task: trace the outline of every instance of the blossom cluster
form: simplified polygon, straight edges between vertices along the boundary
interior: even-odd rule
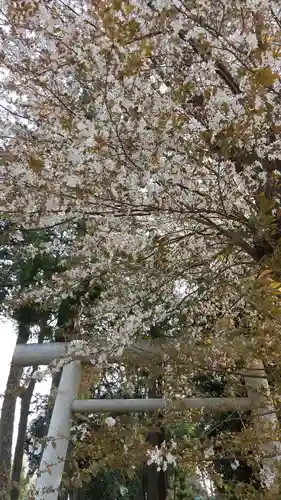
[[[147,450],[147,454],[148,458],[147,461],[147,465],[157,465],[157,471],[161,470],[166,471],[169,466],[176,466],[177,460],[177,456],[173,452],[177,446],[175,442],[172,439],[169,445],[164,440],[160,447],[156,446],[152,449]]]
[[[0,210],[12,223],[15,238],[19,241],[26,230],[56,230],[56,237],[41,246],[39,251],[59,255],[68,265],[63,273],[56,273],[44,282],[38,273],[32,285],[20,292],[16,287],[7,299],[14,307],[23,302],[45,303],[54,310],[62,298],[72,295],[81,280],[87,278],[91,284],[102,281],[103,291],[95,308],[86,296],[81,302],[76,321],[76,332],[102,341],[105,347],[100,360],[102,364],[112,350],[122,354],[124,347],[140,335],[146,335],[153,325],[167,324],[175,332],[179,314],[184,317],[189,339],[201,341],[208,336],[218,344],[219,332],[213,325],[227,314],[232,328],[243,309],[255,324],[255,308],[244,298],[244,283],[260,265],[258,242],[270,239],[279,209],[280,133],[280,30],[276,8],[265,2],[214,1],[186,2],[111,2],[106,0],[93,7],[93,2],[48,2],[42,0],[27,8],[13,1],[8,7],[1,31],[1,132],[0,173],[1,179]],[[59,232],[66,234],[82,220],[85,228],[83,234],[77,231],[64,246],[59,242]],[[32,244],[23,249],[23,258],[30,258],[37,251]],[[178,282],[184,283],[181,296],[176,292]]]

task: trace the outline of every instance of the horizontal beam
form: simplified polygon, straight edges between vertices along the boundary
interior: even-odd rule
[[[248,398],[239,398],[223,397],[221,398],[190,398],[179,400],[149,399],[100,399],[78,400],[74,400],[71,408],[74,413],[86,413],[109,412],[148,412],[160,409],[172,409],[176,410],[209,408],[217,411],[224,410],[245,410],[253,407],[253,402]]]
[[[16,345],[12,361],[16,365],[22,366],[45,365],[49,364],[55,359],[70,356],[74,360],[79,360],[85,363],[89,363],[96,355],[93,351],[89,355],[89,350],[87,347],[87,343],[82,341],[78,341],[74,344],[68,343],[53,342],[41,344],[36,344]],[[152,344],[151,342],[143,340],[125,348],[123,354],[123,358],[127,357],[135,362],[150,359],[163,357],[163,351],[160,345]],[[109,360],[111,363],[120,361],[120,356],[119,356],[113,354],[109,356]]]

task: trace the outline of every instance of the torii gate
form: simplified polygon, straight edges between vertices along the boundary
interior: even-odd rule
[[[71,357],[71,361],[63,367],[62,374],[58,388],[47,437],[47,443],[42,458],[36,483],[36,495],[35,500],[57,500],[66,458],[70,436],[71,420],[72,413],[118,412],[150,412],[158,409],[179,408],[193,409],[208,408],[218,411],[225,409],[241,410],[252,409],[256,407],[261,407],[261,399],[257,396],[260,390],[268,392],[268,383],[262,366],[256,367],[245,374],[245,381],[248,391],[248,397],[196,398],[191,397],[177,400],[153,399],[102,399],[76,400],[77,394],[80,382],[81,363],[89,363],[92,356],[83,350],[85,343],[77,341],[75,345],[64,343],[54,343],[17,345],[14,352],[12,363],[22,366],[47,365],[53,361],[64,356]],[[124,354],[132,360],[136,360],[140,357],[149,359],[163,357],[163,351],[160,346],[155,345],[147,341],[142,341],[125,348]],[[120,357],[112,356],[109,361],[113,362],[120,361]],[[258,375],[256,370],[261,370]],[[51,444],[55,441],[56,445]]]

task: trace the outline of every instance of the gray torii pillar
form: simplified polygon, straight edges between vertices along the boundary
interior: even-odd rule
[[[36,500],[57,500],[65,463],[70,436],[71,422],[72,404],[77,396],[78,389],[80,381],[80,361],[74,361],[64,366],[55,401],[47,437],[47,443],[41,461],[36,484]]]

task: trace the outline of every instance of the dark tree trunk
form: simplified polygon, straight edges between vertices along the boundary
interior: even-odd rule
[[[15,451],[12,473],[12,479],[11,500],[18,500],[20,492],[19,488],[22,470],[26,433],[31,401],[36,381],[32,379],[29,384],[22,397],[21,405],[20,418],[18,430],[18,436]]]
[[[147,500],[166,500],[167,494],[167,477],[166,472],[162,470],[157,471],[157,465],[151,465],[147,467],[146,475],[147,475],[146,487],[147,493]],[[164,433],[161,431],[153,431],[148,434],[148,439],[152,446],[156,446],[160,447],[164,440]]]
[[[23,368],[12,364],[10,370],[5,392],[4,397],[1,415],[0,428],[0,500],[7,500],[10,487],[10,480],[12,456],[12,446],[14,422],[16,405],[16,402],[18,395]],[[16,344],[25,344],[29,337],[29,328],[23,323],[19,323],[19,333]]]
[[[166,500],[167,494],[166,476],[166,472],[162,470],[158,471],[156,465],[146,466],[146,500]],[[165,438],[165,434],[164,430],[161,425],[161,415],[160,413],[155,424],[156,429],[148,433],[148,440],[153,447],[157,446],[160,447],[163,442]],[[149,397],[151,398],[162,397],[161,382],[161,377],[159,377],[152,382],[150,391],[149,392]]]
[[[161,470],[158,474],[158,500],[166,500],[167,496],[167,474],[165,471]],[[161,445],[165,439],[165,433],[163,429],[162,428],[158,435],[159,439],[159,444],[161,447]]]
[[[157,472],[157,466],[153,464],[149,466],[147,466],[146,476],[147,474],[147,481],[146,488],[147,496],[147,500],[160,500],[158,494],[159,491],[158,486],[159,472]],[[148,440],[152,446],[154,446],[158,445],[158,437],[157,432],[152,432],[148,433]]]
[[[18,430],[18,434],[13,464],[12,473],[12,479],[11,500],[18,500],[20,492],[19,487],[21,477],[23,460],[25,443],[28,420],[30,410],[30,406],[34,390],[36,384],[36,380],[32,379],[29,384],[24,393],[22,397],[21,404],[20,418]],[[47,322],[47,318],[43,318],[40,324],[40,331],[38,339],[39,344],[43,342],[45,337],[45,333]],[[33,373],[38,369],[38,366],[33,366]]]

